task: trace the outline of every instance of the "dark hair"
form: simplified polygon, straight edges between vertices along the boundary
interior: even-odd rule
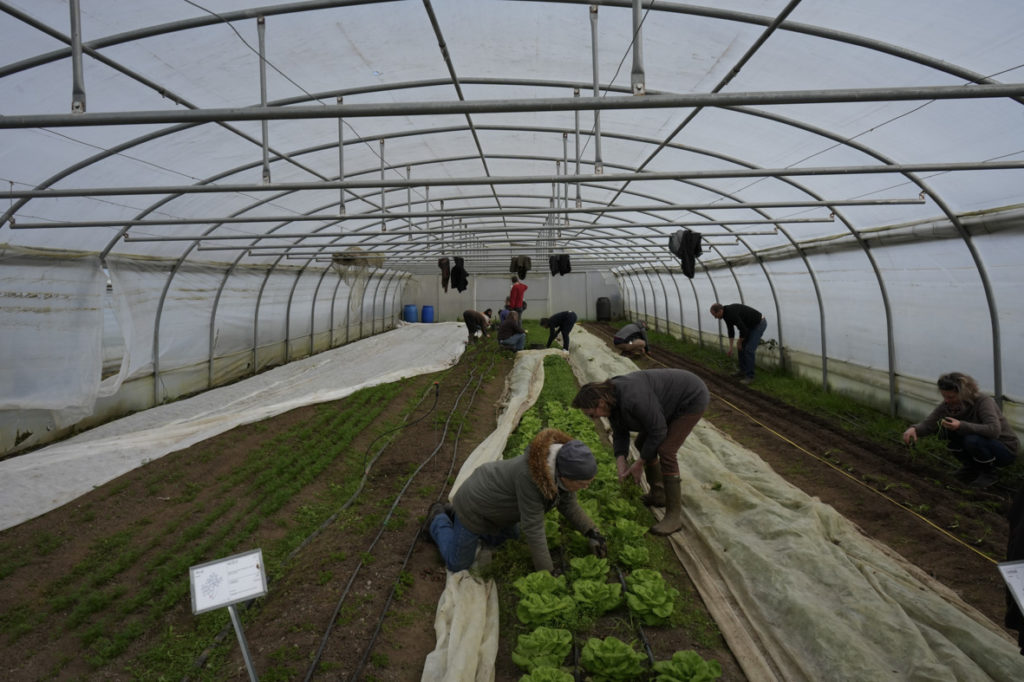
[[[716,302],[717,303],[713,303],[709,311],[714,315],[723,310],[724,308],[720,303]]]
[[[603,400],[610,408],[614,408],[617,402],[617,392],[615,387],[611,380],[606,380],[602,382],[594,382],[588,383],[582,386],[570,405],[575,408],[584,409],[594,408],[598,406],[599,402]]]
[[[541,317],[539,323],[541,326],[546,328],[549,327],[550,319],[551,318],[545,317]]]
[[[490,317],[491,317],[492,313],[492,309],[490,308],[489,308],[484,311],[485,316]]]

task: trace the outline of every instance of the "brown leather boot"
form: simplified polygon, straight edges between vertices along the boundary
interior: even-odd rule
[[[666,508],[664,518],[650,528],[649,532],[654,535],[664,536],[669,535],[679,530],[682,526],[681,509],[681,492],[679,476],[664,476],[664,486],[666,501]]]
[[[642,497],[643,503],[647,506],[660,507],[664,507],[666,502],[665,497],[665,491],[660,463],[656,461],[649,463],[645,463],[644,468],[645,474],[650,490]]]

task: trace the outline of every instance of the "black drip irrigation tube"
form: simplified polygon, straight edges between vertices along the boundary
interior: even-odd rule
[[[399,492],[380,525],[380,530],[365,552],[371,552],[382,536],[394,511],[416,476],[435,456],[443,446],[453,416],[464,395],[472,383],[477,372],[474,368],[456,399],[455,403],[446,420],[438,444],[413,473]],[[365,563],[365,559],[360,559],[335,607],[332,617],[304,678],[305,682],[311,680],[319,664],[339,613],[357,576]],[[357,680],[359,674],[364,667],[384,621],[395,591],[394,586],[382,610],[370,642],[364,651],[357,668],[350,679]],[[419,540],[419,533],[414,538],[402,564],[403,571]],[[449,466],[449,473],[453,470],[456,459],[457,448],[453,448],[452,462]],[[482,380],[482,374],[473,393],[474,398]],[[457,436],[461,434],[462,424],[457,430]],[[440,391],[436,383],[435,390]]]
[[[368,464],[364,461],[363,473],[358,487],[348,499],[329,517],[316,529],[311,533],[285,557],[285,562],[289,561],[295,557],[299,551],[305,547],[332,523],[336,520],[339,515],[355,502],[365,485],[369,475],[374,465],[391,442],[386,440],[376,452]],[[230,625],[226,625],[213,638],[210,645],[199,655],[193,665],[196,670],[200,670],[205,666],[213,652],[231,633],[234,628]],[[385,436],[418,423],[432,413],[436,406],[439,395],[439,383],[434,381],[434,402],[426,412],[414,421],[408,423],[408,414],[404,423],[378,436],[367,448],[366,452],[368,453],[373,444]],[[350,579],[340,602],[331,621],[331,629],[343,601],[363,564],[362,559]],[[402,490],[381,525],[382,529],[371,545],[370,550],[376,544],[383,532],[383,528],[389,519],[398,501],[407,488],[408,484]],[[255,599],[243,603],[241,606],[243,615],[259,601]],[[473,370],[470,375],[457,400],[456,405],[476,374],[476,370]],[[324,647],[322,643],[315,660],[306,679],[310,679]],[[440,447],[439,445],[409,479],[411,480],[434,455]],[[429,393],[425,391],[410,414],[423,403]],[[408,559],[416,545],[415,539],[403,565],[407,565]],[[442,436],[441,444],[451,419],[451,413],[445,423],[445,432]],[[182,682],[190,682],[191,677],[187,675],[182,678]],[[455,454],[449,469],[449,476],[454,466]],[[479,389],[480,380],[478,381],[477,390]],[[325,634],[324,643],[328,639]],[[461,433],[461,425],[458,432]]]

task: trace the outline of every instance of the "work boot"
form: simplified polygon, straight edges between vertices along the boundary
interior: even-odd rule
[[[451,506],[440,502],[433,502],[429,508],[423,525],[420,532],[426,537],[433,540],[430,531],[433,520],[438,516],[442,514],[447,514],[450,516],[446,507]]]
[[[979,467],[979,472],[976,478],[969,483],[971,487],[979,489],[987,489],[996,483],[998,479],[998,475],[993,466],[982,464]]]
[[[661,521],[653,525],[649,530],[650,534],[661,536],[669,535],[679,530],[682,526],[681,509],[681,499],[680,476],[664,476],[664,486],[666,501],[666,507],[665,514]]]
[[[642,501],[646,506],[659,507],[664,507],[666,502],[665,497],[665,492],[660,463],[656,462],[651,462],[644,465],[645,474],[650,490],[643,496]]]

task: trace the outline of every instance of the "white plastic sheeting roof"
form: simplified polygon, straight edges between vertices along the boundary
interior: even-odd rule
[[[464,255],[477,273],[508,272],[509,255],[571,253],[574,272],[615,271],[629,299],[681,299],[667,317],[695,329],[711,300],[743,300],[767,312],[786,346],[888,372],[928,379],[954,367],[973,374],[1000,398],[1024,394],[1024,365],[1009,357],[1005,340],[1024,337],[1020,300],[1020,206],[1024,197],[1023,4],[1006,0],[937,3],[931,0],[731,0],[707,6],[645,1],[314,1],[258,6],[243,0],[29,1],[0,1],[0,179],[9,195],[0,207],[0,245],[177,262],[247,266],[314,265],[355,246],[386,258],[384,268],[433,275],[440,255]],[[666,250],[667,237],[684,225],[705,236],[698,276],[678,293],[678,261]]]

